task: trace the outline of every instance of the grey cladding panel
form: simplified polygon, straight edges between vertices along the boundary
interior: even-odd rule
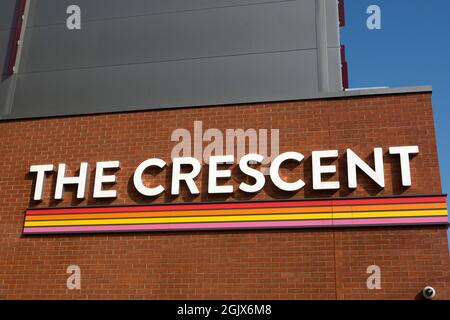
[[[15,32],[14,19],[16,12],[16,5],[18,4],[18,0],[0,0],[0,69],[1,81],[0,85],[3,89],[0,88],[0,95],[5,94],[5,84],[3,83],[4,77],[7,73],[7,70],[9,57],[8,50],[9,52],[10,41]],[[3,108],[0,104],[0,110]],[[2,100],[0,96],[0,103]]]
[[[0,117],[35,117],[207,105],[296,99],[318,95],[323,79],[328,79],[330,90],[340,90],[339,41],[336,0],[28,0],[29,10],[18,74],[0,83]],[[66,8],[73,3],[81,7],[81,30],[68,30],[66,26]],[[0,43],[6,43],[10,30],[0,30]],[[321,40],[319,56],[317,37],[323,32],[327,33]],[[11,0],[0,0],[1,8],[11,5]],[[316,16],[325,17],[317,27]],[[0,47],[0,60],[7,52]]]
[[[327,28],[328,46],[336,47],[340,45],[339,24],[338,14],[338,5],[337,1],[333,0],[326,0],[326,10],[327,24]]]
[[[1,75],[5,75],[7,73],[7,69],[9,56],[8,52],[9,48],[10,39],[15,30],[11,29],[12,30],[1,30],[0,33],[0,63]]]
[[[330,87],[330,91],[335,92],[341,91],[342,89],[341,68],[340,49],[341,48],[338,47],[334,48],[328,48],[328,58],[329,74],[330,78],[329,81]]]
[[[12,94],[11,94],[16,82],[15,83],[16,78],[12,77],[8,77],[6,78],[2,77],[0,81],[0,113],[2,113],[7,114],[10,110],[12,103],[13,103]]]
[[[316,35],[310,31],[315,28],[315,19],[310,13],[314,8],[314,2],[290,2],[272,3],[254,6],[230,7],[204,11],[192,11],[166,15],[142,16],[132,18],[105,20],[83,24],[82,30],[68,31],[64,25],[57,25],[27,29],[24,54],[20,73],[41,71],[150,62],[269,52],[316,48]]]
[[[126,110],[134,110],[171,107],[234,103],[278,99],[296,98],[316,91],[317,78],[304,78],[303,74],[315,75],[317,62],[315,50],[302,50],[304,51],[218,58],[102,68],[40,73],[22,74],[19,77],[14,108],[17,115],[55,115],[68,114],[67,110],[83,113]],[[36,110],[35,105],[41,106]]]
[[[32,0],[32,5],[29,20],[29,26],[36,26],[54,24],[65,24],[66,18],[66,8],[70,5],[77,5],[82,8],[83,18],[86,21],[93,21],[114,18],[120,18],[143,15],[152,15],[166,13],[177,13],[190,10],[204,10],[214,8],[251,5],[264,3],[287,2],[297,1],[295,0]]]
[[[20,0],[0,0],[0,31],[1,31],[5,29],[10,29],[14,27],[13,24],[15,20],[14,18],[16,14],[16,5],[18,5],[19,1]]]
[[[0,115],[5,114],[9,111],[9,104],[7,100],[10,88],[10,78],[6,77],[7,72],[8,62],[8,52],[7,54],[9,44],[10,34],[12,30],[0,30],[0,90]]]

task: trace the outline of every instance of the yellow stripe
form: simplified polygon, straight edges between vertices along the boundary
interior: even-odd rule
[[[393,217],[424,216],[447,216],[447,210],[421,210],[417,211],[390,211],[360,212],[358,213],[352,212],[329,214],[285,214],[263,215],[218,216],[194,217],[178,217],[156,218],[141,218],[119,219],[78,220],[54,221],[25,221],[25,227],[45,226],[59,226],[82,225],[109,225],[132,224],[170,223],[209,222],[242,221],[293,220],[320,219],[372,218]]]
[[[362,212],[356,212],[334,213],[333,216],[334,219],[341,219],[362,218],[373,218],[396,217],[405,217],[428,216],[444,216],[448,215],[447,210],[413,210],[409,211],[384,211]]]

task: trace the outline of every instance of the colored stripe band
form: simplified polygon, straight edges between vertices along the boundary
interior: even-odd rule
[[[23,234],[112,232],[198,230],[274,228],[311,227],[389,225],[416,224],[448,224],[448,214],[445,196],[421,196],[419,197],[400,197],[357,199],[341,199],[286,201],[269,201],[234,203],[177,204],[163,205],[128,206],[28,209],[26,213]]]

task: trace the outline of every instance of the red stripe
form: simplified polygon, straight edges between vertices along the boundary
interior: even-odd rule
[[[169,211],[188,210],[211,209],[233,209],[240,208],[238,209],[265,208],[288,207],[325,206],[331,206],[331,200],[322,200],[318,201],[302,201],[280,202],[266,202],[244,203],[235,203],[205,204],[190,204],[192,205],[178,204],[164,205],[117,207],[110,207],[76,208],[58,209],[28,209],[26,214],[65,214],[69,212],[72,213],[88,213],[119,212],[129,212],[152,211]]]
[[[446,203],[446,196],[425,196],[423,197],[402,197],[398,198],[364,199],[339,199],[333,200],[333,206],[340,205],[352,205],[387,204],[413,203]]]
[[[356,199],[342,199],[320,200],[313,200],[273,202],[225,203],[215,204],[176,204],[162,205],[140,206],[130,206],[78,208],[64,208],[42,209],[29,209],[25,212],[28,215],[65,214],[70,213],[104,213],[127,212],[158,211],[198,210],[205,209],[205,210],[216,209],[241,209],[264,208],[293,207],[308,207],[329,206],[352,205],[387,204],[416,203],[446,203],[446,196],[432,196],[430,197],[412,197],[390,198]]]

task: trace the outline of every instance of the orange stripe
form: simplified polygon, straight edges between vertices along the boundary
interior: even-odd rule
[[[292,214],[296,213],[345,212],[356,212],[388,210],[409,210],[432,209],[446,209],[446,203],[426,203],[424,204],[410,204],[388,205],[345,206],[334,207],[312,207],[304,208],[300,207],[292,208],[269,208],[247,209],[237,209],[201,210],[179,211],[140,212],[116,213],[71,214],[45,215],[27,215],[26,221],[66,220],[74,219],[127,218],[163,217],[201,216],[235,215],[270,214],[276,214],[283,213]]]

